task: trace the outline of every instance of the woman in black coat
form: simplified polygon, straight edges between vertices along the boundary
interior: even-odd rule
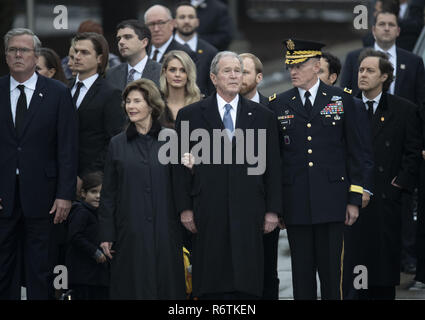
[[[141,79],[128,84],[123,93],[124,107],[130,121],[126,131],[112,138],[110,144],[105,167],[105,174],[99,214],[101,245],[104,252],[111,260],[110,299],[185,299],[185,283],[181,237],[178,216],[175,211],[171,183],[171,165],[163,165],[158,161],[158,151],[165,142],[158,141],[158,135],[161,128],[158,120],[164,108],[164,103],[154,83],[146,79]]]

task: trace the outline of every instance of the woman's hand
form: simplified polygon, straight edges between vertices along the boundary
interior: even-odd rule
[[[115,253],[115,251],[111,249],[113,243],[111,242],[102,242],[100,245],[101,249],[102,247],[103,252],[108,258],[112,259],[112,253]]]
[[[185,153],[181,159],[183,165],[190,169],[192,169],[194,164],[195,164],[195,160],[194,156],[190,153]]]

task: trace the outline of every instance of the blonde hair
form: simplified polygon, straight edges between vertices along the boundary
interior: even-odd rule
[[[168,86],[166,78],[166,72],[169,62],[175,59],[179,60],[185,70],[187,77],[187,82],[185,86],[185,106],[200,100],[201,96],[200,90],[196,83],[196,67],[194,63],[190,57],[186,52],[178,50],[173,50],[165,55],[161,70],[160,79],[160,89],[166,99],[168,98],[169,94]]]

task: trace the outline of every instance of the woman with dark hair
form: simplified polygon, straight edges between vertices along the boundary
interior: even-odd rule
[[[201,94],[196,82],[196,66],[190,57],[186,52],[178,50],[172,50],[164,56],[164,61],[162,65],[160,76],[160,89],[166,103],[165,110],[161,121],[163,125],[169,128],[174,128],[174,124],[178,111],[185,106],[198,101],[201,99]]]
[[[40,51],[38,62],[36,66],[38,73],[46,77],[55,79],[60,81],[67,85],[67,81],[62,68],[61,62],[59,57],[55,51],[49,48],[41,48]]]
[[[106,161],[99,213],[101,246],[105,254],[111,261],[110,299],[185,299],[185,285],[183,260],[181,244],[180,224],[174,205],[171,181],[171,164],[160,164],[158,153],[165,142],[158,141],[158,136],[161,129],[159,119],[164,109],[164,103],[156,86],[152,81],[143,78],[128,84],[123,93],[123,106],[130,122],[126,130],[111,139]]]

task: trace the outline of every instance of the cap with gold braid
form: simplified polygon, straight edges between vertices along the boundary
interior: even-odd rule
[[[286,50],[285,65],[293,65],[305,62],[310,58],[317,57],[322,55],[321,48],[325,46],[324,44],[316,42],[303,40],[291,39],[287,39],[284,43]]]

